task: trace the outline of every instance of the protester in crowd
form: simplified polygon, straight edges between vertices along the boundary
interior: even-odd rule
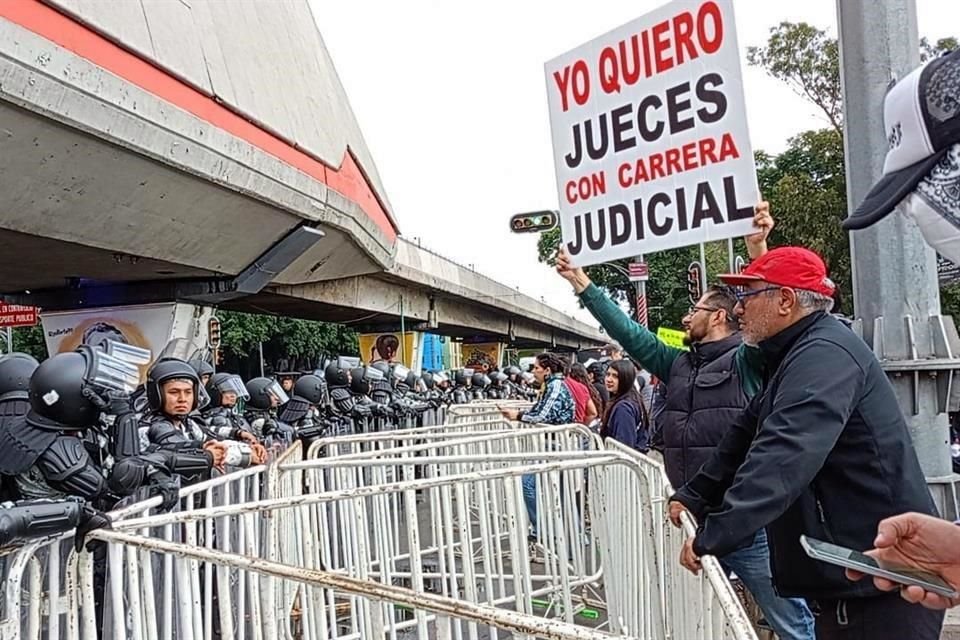
[[[604,412],[600,434],[603,439],[612,438],[628,446],[643,452],[648,450],[650,419],[649,412],[634,385],[637,373],[636,369],[630,360],[620,360],[611,363],[606,372],[605,385],[610,393],[611,399]]]
[[[601,406],[605,408],[610,399],[609,392],[606,387],[605,382],[606,367],[605,363],[595,361],[590,363],[587,368],[588,376],[592,386],[596,389],[601,401]]]
[[[538,424],[562,425],[574,423],[574,401],[568,387],[564,382],[564,364],[559,357],[551,353],[540,353],[535,359],[533,366],[533,374],[538,384],[542,386],[542,392],[534,406],[527,411],[506,408],[501,410],[502,415],[510,420]],[[538,536],[536,491],[536,475],[525,475],[522,479],[524,499],[531,527],[530,542],[534,543]]]
[[[815,601],[821,611],[816,623],[819,640],[857,637],[937,640],[944,614],[913,606],[866,583],[850,583],[842,569],[807,557],[798,541],[801,534],[855,549],[869,548],[881,520],[906,510],[935,515],[936,511],[893,388],[869,346],[830,314],[835,286],[827,277],[824,263],[814,252],[796,247],[782,247],[766,253],[740,274],[720,276],[725,283],[735,286],[743,341],[762,350],[768,373],[762,394],[758,392],[696,476],[678,490],[669,506],[674,521],[687,508],[700,520],[698,535],[685,543],[680,560],[690,571],[699,571],[701,555],[725,556],[747,543],[751,532],[766,529],[771,541],[770,566],[778,594]]]
[[[604,346],[601,352],[602,356],[603,357],[610,361],[616,361],[621,360],[624,356],[624,351],[622,347],[615,343],[609,343]]]
[[[625,348],[628,355],[666,385],[666,402],[662,416],[665,469],[672,486],[680,487],[693,477],[734,424],[736,419],[760,386],[764,359],[758,349],[742,345],[734,308],[738,302],[729,287],[714,287],[707,290],[683,319],[689,351],[667,346],[653,333],[631,319],[593,284],[582,269],[573,267],[565,251],[561,251],[557,264],[557,271],[572,284],[581,301],[600,323],[606,332]],[[814,635],[812,614],[802,599],[781,599],[772,588],[766,534],[761,526],[740,532],[754,538],[737,549],[729,549],[721,560],[727,569],[736,573],[756,599],[768,622],[783,639],[811,640]],[[760,231],[746,238],[748,245],[765,245],[770,226],[768,204],[762,203],[756,208],[754,221]]]
[[[571,366],[569,372],[564,381],[570,390],[575,400],[575,420],[579,423],[588,426],[594,423],[600,416],[603,410],[603,406],[598,393],[589,380],[586,369],[582,364],[577,363]]]

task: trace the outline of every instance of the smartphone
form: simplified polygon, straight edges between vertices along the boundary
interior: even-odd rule
[[[899,584],[918,586],[928,591],[950,598],[957,598],[960,594],[938,576],[934,574],[910,568],[893,566],[881,567],[875,559],[860,552],[816,539],[801,535],[800,542],[808,556],[820,561],[858,571],[862,573],[883,578]]]

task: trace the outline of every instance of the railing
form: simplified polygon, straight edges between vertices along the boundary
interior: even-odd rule
[[[665,520],[665,501],[671,491],[660,464],[611,440],[605,444],[582,426],[521,425],[504,421],[495,405],[490,403],[451,408],[446,424],[322,439],[306,453],[296,444],[268,466],[249,469],[183,488],[178,512],[157,514],[157,498],[114,511],[115,530],[94,532],[95,552],[73,553],[71,535],[32,543],[0,557],[4,574],[4,599],[0,613],[0,638],[130,638],[134,640],[216,638],[467,638],[488,637],[581,638],[630,637],[654,640],[756,640],[748,619],[715,559],[706,557],[700,578],[688,573],[677,562],[682,542],[695,531],[689,519],[681,531]],[[528,498],[534,497],[536,517],[529,517]]]

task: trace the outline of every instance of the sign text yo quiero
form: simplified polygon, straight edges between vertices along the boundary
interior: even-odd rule
[[[677,0],[545,64],[564,244],[578,265],[583,266],[648,252],[739,236],[751,231],[753,211],[759,195],[745,113],[739,54],[731,0]]]

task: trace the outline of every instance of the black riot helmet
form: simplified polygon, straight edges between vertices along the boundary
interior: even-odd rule
[[[384,380],[384,374],[379,368],[371,366],[372,367],[358,367],[351,370],[351,380],[350,387],[352,392],[357,395],[365,395],[369,394],[372,383]]]
[[[432,390],[435,386],[436,382],[432,373],[428,372],[424,372],[421,377],[423,381],[424,385],[427,390]]]
[[[101,394],[112,391],[131,393],[139,382],[139,369],[135,365],[97,349],[82,345],[76,352],[58,354],[39,365],[29,380],[29,399],[31,407],[31,422],[45,428],[58,429],[81,429],[94,425],[99,418],[100,410],[87,394],[91,391]]]
[[[325,368],[324,375],[327,384],[331,389],[344,388],[348,387],[350,383],[350,375],[348,369],[341,368],[337,362],[332,362]]]
[[[381,360],[371,364],[370,367],[377,370],[381,372],[385,378],[390,375],[391,371],[391,367],[389,363],[385,361]]]
[[[491,373],[490,377],[497,386],[501,386],[509,379],[507,374],[499,371]]]
[[[515,376],[521,373],[521,369],[514,365],[510,365],[512,366],[507,367],[505,371],[506,375],[512,380]]]
[[[192,367],[200,378],[204,376],[212,376],[215,372],[214,368],[211,364],[204,360],[199,358],[191,359],[188,364]]]
[[[293,394],[305,400],[315,407],[323,404],[326,385],[324,379],[312,374],[308,374],[300,377],[296,382],[293,389]]]
[[[286,404],[290,399],[279,383],[275,380],[263,377],[258,377],[250,380],[246,383],[246,388],[249,394],[248,406],[257,409],[266,411],[279,406]]]
[[[38,361],[30,355],[23,353],[12,353],[0,357],[0,402],[14,399],[25,400],[29,399],[29,380],[39,366]]]
[[[472,381],[472,377],[475,372],[471,369],[460,369],[455,372],[454,379],[455,386],[460,387],[469,387]]]
[[[238,399],[249,400],[249,394],[241,378],[235,374],[224,372],[219,372],[212,375],[207,386],[207,392],[210,398],[210,406],[215,408],[223,406],[223,399],[225,394],[230,393],[234,394]]]
[[[487,387],[490,383],[490,378],[482,373],[474,373],[471,378],[472,387],[482,389]]]
[[[351,374],[350,386],[351,392],[357,395],[367,395],[370,391],[370,385],[365,375],[367,369],[362,367],[358,367],[351,370],[350,374]]]
[[[412,391],[417,391],[419,388],[419,384],[421,377],[412,371],[407,374],[405,381],[406,386]]]
[[[173,380],[183,380],[188,381],[193,385],[194,395],[194,400],[191,412],[201,408],[209,402],[209,398],[200,383],[200,376],[192,365],[185,361],[175,358],[162,358],[153,365],[147,373],[146,390],[148,405],[152,411],[162,412],[164,403],[163,384]]]

